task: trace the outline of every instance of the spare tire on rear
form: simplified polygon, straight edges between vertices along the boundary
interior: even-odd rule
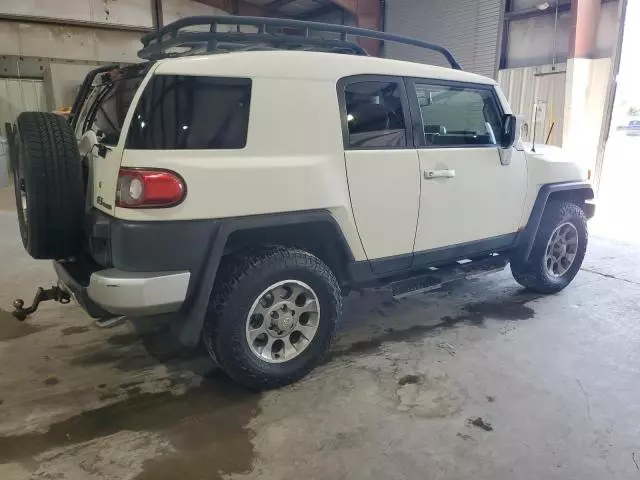
[[[40,112],[25,112],[18,115],[12,153],[12,161],[16,202],[20,231],[24,247],[34,259],[65,259],[73,256],[80,251],[82,244],[82,224],[84,215],[85,193],[82,165],[73,130],[64,118],[56,114]]]

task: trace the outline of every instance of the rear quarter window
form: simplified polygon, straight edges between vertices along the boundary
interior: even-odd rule
[[[157,75],[149,81],[136,107],[129,130],[126,146],[131,149],[240,149],[246,147],[251,93],[251,80],[244,78],[228,78],[193,76]]]

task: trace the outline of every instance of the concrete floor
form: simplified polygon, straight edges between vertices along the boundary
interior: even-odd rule
[[[2,480],[43,479],[73,480],[178,479],[420,479],[640,479],[640,246],[593,238],[582,273],[569,288],[556,296],[543,297],[522,291],[507,272],[455,285],[443,291],[395,302],[383,291],[350,296],[342,328],[330,360],[297,385],[259,395],[243,391],[218,374],[202,354],[182,350],[173,343],[160,322],[135,320],[110,329],[98,329],[78,307],[47,304],[25,324],[16,323],[6,311],[15,297],[32,295],[35,287],[55,280],[49,263],[30,260],[20,246],[13,212],[0,212],[0,332],[0,476]],[[469,423],[478,417],[492,425],[490,432]]]

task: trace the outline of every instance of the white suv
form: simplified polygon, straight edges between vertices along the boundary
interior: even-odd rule
[[[569,284],[580,268],[587,245],[587,219],[594,214],[593,192],[577,165],[563,158],[561,150],[527,151],[519,140],[519,126],[495,80],[461,71],[447,50],[416,40],[348,27],[287,20],[234,17],[199,17],[182,20],[144,38],[140,56],[150,61],[135,66],[102,68],[88,75],[68,121],[53,114],[24,113],[18,118],[12,141],[18,214],[25,247],[34,258],[53,259],[60,285],[39,292],[33,307],[16,301],[16,316],[23,318],[34,311],[39,300],[75,298],[93,317],[150,315],[175,311],[181,341],[192,346],[202,338],[210,354],[231,377],[252,388],[269,388],[293,382],[313,368],[329,347],[342,312],[342,296],[352,289],[387,285],[397,297],[436,288],[448,281],[503,269],[509,262],[516,281],[543,294],[557,292]],[[453,69],[365,56],[347,34],[408,43],[444,53]],[[312,32],[337,32],[340,38],[322,39]],[[226,24],[242,25],[233,31],[219,31]]]

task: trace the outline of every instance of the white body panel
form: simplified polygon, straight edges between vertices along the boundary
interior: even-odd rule
[[[290,79],[252,78],[252,92],[247,143],[244,149],[230,150],[168,150],[158,151],[126,149],[122,157],[122,166],[163,168],[179,172],[188,187],[185,200],[177,207],[160,209],[137,209],[115,208],[115,217],[131,220],[176,220],[209,219],[320,209],[331,210],[341,228],[356,260],[366,259],[353,220],[345,171],[344,156],[335,82],[327,81],[302,82]],[[216,72],[203,69],[200,74],[216,75]],[[125,123],[125,130],[130,119],[131,112]]]
[[[527,166],[522,152],[513,151],[511,165],[501,165],[497,147],[436,148],[419,150],[422,184],[419,219],[415,245],[416,252],[454,245],[516,232],[519,226],[527,187]],[[455,176],[429,179],[424,177],[427,172],[449,170],[455,172]]]
[[[345,154],[336,85],[341,78],[363,74],[390,75],[465,82],[494,86],[505,113],[510,112],[507,102],[494,80],[458,70],[385,59],[313,52],[273,51],[186,57],[158,61],[150,70],[137,93],[125,119],[118,145],[104,158],[95,158],[93,206],[117,218],[140,221],[209,219],[321,209],[330,211],[340,227],[356,261],[410,254],[414,251],[427,250],[514,232],[525,224],[540,186],[545,183],[581,179],[575,167],[563,161],[547,161],[539,156],[525,157],[523,152],[512,149],[511,165],[501,165],[497,148],[410,149],[382,151],[349,151]],[[251,78],[252,84],[248,136],[245,148],[234,150],[125,150],[126,134],[142,91],[153,75],[190,75]],[[115,207],[117,177],[120,166],[170,169],[183,177],[187,186],[186,199],[173,208],[131,209]],[[457,175],[451,179],[423,180],[424,170],[454,169]]]
[[[526,144],[523,146],[525,156],[527,160],[528,171],[527,182],[528,182],[527,193],[520,223],[522,228],[526,225],[535,202],[540,187],[546,184],[573,181],[585,180],[587,176],[585,171],[578,163],[573,161],[561,148],[547,145],[539,145],[535,146],[535,152],[531,152],[531,144]]]
[[[420,177],[418,157],[415,149],[402,149],[400,150],[362,150],[345,152],[346,166],[351,202],[358,231],[368,258],[381,258],[405,254],[412,251],[415,235],[420,193]]]

